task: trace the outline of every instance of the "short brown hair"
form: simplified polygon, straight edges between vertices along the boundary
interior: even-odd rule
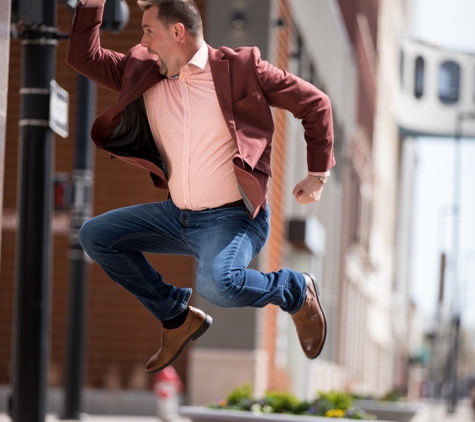
[[[202,22],[199,10],[193,0],[138,0],[137,2],[140,8],[144,11],[151,7],[156,6],[160,9],[157,17],[167,29],[171,24],[182,23],[190,35],[195,38],[202,34]]]

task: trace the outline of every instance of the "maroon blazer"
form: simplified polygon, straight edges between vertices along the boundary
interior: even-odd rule
[[[333,130],[330,100],[325,94],[310,84],[284,70],[278,69],[260,58],[260,51],[255,47],[245,47],[234,50],[224,47],[217,49],[208,47],[210,65],[218,99],[224,119],[238,150],[233,162],[239,188],[250,214],[254,218],[261,207],[265,207],[267,194],[268,179],[271,175],[270,159],[274,125],[270,107],[276,107],[290,111],[296,118],[302,119],[307,145],[307,160],[308,170],[314,172],[326,172],[336,163],[333,154]],[[98,147],[121,159],[150,171],[155,187],[168,189],[166,171],[153,138],[147,118],[142,94],[151,87],[165,78],[160,75],[156,57],[140,45],[133,47],[127,55],[101,48],[99,28],[101,23],[103,8],[86,8],[78,5],[70,33],[67,61],[75,70],[101,85],[119,93],[118,101],[96,118],[91,131],[92,139]]]

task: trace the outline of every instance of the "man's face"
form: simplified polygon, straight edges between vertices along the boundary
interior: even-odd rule
[[[148,52],[158,56],[158,60],[157,62],[160,68],[160,72],[163,76],[167,76],[169,65],[174,55],[174,48],[176,48],[176,44],[174,36],[174,29],[172,24],[167,30],[162,23],[157,17],[158,15],[158,6],[153,6],[143,12],[142,25],[144,33],[141,41],[141,45],[147,48]]]

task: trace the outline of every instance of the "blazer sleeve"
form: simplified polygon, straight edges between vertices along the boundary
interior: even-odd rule
[[[270,106],[287,110],[293,114],[295,118],[301,119],[305,134],[305,140],[307,144],[307,156],[308,172],[325,172],[331,169],[335,164],[333,149],[334,140],[331,104],[329,97],[314,86],[283,69],[279,69],[260,58],[260,53],[257,48],[253,48],[252,53],[255,65],[256,72],[264,94]]]
[[[120,92],[122,85],[122,79],[128,56],[114,51],[102,48],[100,44],[100,26],[102,21],[103,7],[85,7],[78,5],[73,19],[67,51],[67,62],[73,69],[99,84],[115,92]]]

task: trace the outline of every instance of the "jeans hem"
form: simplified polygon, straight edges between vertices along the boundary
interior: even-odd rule
[[[192,291],[192,289],[190,288],[185,288],[186,292],[185,297],[183,301],[183,305],[182,306],[178,312],[172,316],[170,316],[167,318],[161,321],[161,322],[169,320],[179,315],[183,312],[185,311],[188,306],[189,301],[191,297]]]
[[[301,296],[299,299],[298,305],[296,310],[291,312],[287,312],[291,315],[295,314],[299,311],[300,311],[303,306],[304,305],[307,294],[307,286],[305,278],[303,274],[301,273],[297,273],[300,274],[304,279],[304,288],[302,291]]]

